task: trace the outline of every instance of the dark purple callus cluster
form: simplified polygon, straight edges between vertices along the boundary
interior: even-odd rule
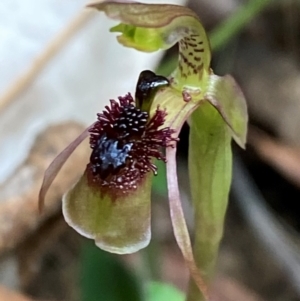
[[[153,162],[154,158],[165,161],[167,161],[161,151],[162,147],[171,146],[173,142],[177,140],[171,136],[175,131],[168,127],[162,128],[167,114],[165,110],[157,109],[154,115],[150,117],[148,112],[143,111],[136,106],[131,94],[128,94],[123,97],[119,97],[118,101],[110,100],[110,106],[106,106],[104,111],[98,114],[98,120],[90,130],[90,144],[92,152],[87,170],[89,180],[94,184],[99,185],[103,187],[112,188],[124,193],[135,189],[146,173],[152,171],[155,175],[157,172],[157,168]]]

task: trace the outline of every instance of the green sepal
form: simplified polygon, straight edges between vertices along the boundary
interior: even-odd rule
[[[152,173],[147,174],[137,188],[131,192],[123,195],[115,195],[113,189],[105,190],[100,186],[90,184],[86,172],[70,191],[67,192],[63,198],[63,212],[66,222],[78,232],[84,236],[95,240],[96,245],[100,248],[111,253],[124,254],[135,252],[147,246],[151,238],[150,217],[150,206]]]
[[[183,87],[188,87],[199,88],[199,82],[208,76],[210,72],[211,51],[208,39],[205,30],[196,14],[188,8],[181,6],[166,4],[147,4],[132,2],[121,2],[107,1],[105,2],[92,4],[87,6],[105,12],[107,16],[113,19],[121,21],[121,23],[110,30],[122,34],[116,38],[122,45],[146,52],[150,52],[168,49],[179,42],[179,63],[177,68],[172,75],[174,79],[173,84],[175,88],[181,91]]]
[[[194,243],[194,253],[197,264],[202,273],[208,285],[211,280],[213,275],[220,242],[223,234],[224,220],[228,202],[228,197],[231,181],[232,167],[231,134],[228,127],[221,116],[207,101],[198,107],[196,111],[192,114],[190,122],[189,159],[189,173],[195,220],[194,230],[195,234]],[[188,301],[203,300],[203,297],[192,281],[189,293]]]
[[[247,135],[247,129],[248,117],[246,101],[244,96],[241,90],[234,79],[234,78],[228,75],[222,77],[213,74],[209,76],[208,83],[205,93],[204,98],[212,104],[219,112],[229,127],[233,138],[240,147],[245,148],[246,141]]]

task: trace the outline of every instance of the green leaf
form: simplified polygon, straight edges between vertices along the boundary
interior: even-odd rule
[[[101,187],[89,183],[86,172],[78,182],[63,198],[63,212],[66,222],[78,232],[84,236],[95,240],[96,245],[100,248],[109,252],[121,254],[132,253],[137,251],[147,246],[150,240],[151,235],[150,222],[150,209],[151,187],[152,173],[148,174],[134,191],[123,195],[115,195],[113,190],[106,191]]]
[[[228,128],[217,110],[207,102],[200,106],[191,116],[190,129],[189,158],[189,168],[191,191],[195,215],[195,226],[194,253],[197,264],[203,275],[208,284],[213,276],[220,241],[222,237],[224,221],[226,211],[231,180],[232,166],[231,135]],[[199,300],[203,300],[201,294],[192,282],[189,292],[189,301]]]
[[[116,301],[126,301],[130,300],[139,301],[143,301],[143,291],[141,287],[141,283],[133,272],[117,257],[109,253],[100,250],[94,245],[88,242],[85,242],[82,247],[80,265],[80,281],[81,301],[97,301],[101,300]]]
[[[121,21],[121,23],[110,30],[122,33],[117,39],[122,45],[146,52],[152,52],[161,49],[167,49],[179,42],[179,64],[173,75],[174,79],[173,86],[181,91],[183,87],[195,87],[199,88],[200,80],[208,76],[210,72],[210,67],[211,53],[208,39],[205,31],[197,15],[190,9],[182,6],[162,4],[146,4],[130,2],[125,3],[119,2],[105,2],[88,5],[91,7],[105,12],[107,16],[113,19]]]
[[[244,96],[241,90],[233,78],[229,75],[221,77],[216,75],[210,75],[206,92],[204,97],[217,109],[231,130],[232,135],[237,144],[241,147],[245,148],[246,139],[247,135],[247,128],[248,118],[246,101]]]
[[[184,297],[185,297],[183,293],[174,287],[168,284],[157,282],[150,282],[147,287],[147,296],[146,301],[184,301]]]
[[[156,160],[155,164],[158,168],[158,172],[157,176],[153,177],[153,180],[152,187],[156,193],[157,193],[163,196],[167,196],[167,188],[166,171],[166,167],[164,162]]]

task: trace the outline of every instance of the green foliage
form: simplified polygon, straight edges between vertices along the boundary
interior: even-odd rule
[[[167,196],[167,188],[166,171],[166,167],[163,161],[158,161],[154,164],[156,164],[158,168],[158,172],[157,176],[153,177],[153,179],[152,186],[155,191],[161,195],[166,196]]]
[[[97,301],[101,300],[110,301],[127,301],[131,300],[136,301],[140,301],[144,300],[140,281],[137,278],[117,257],[100,250],[94,244],[87,242],[83,244],[81,255],[80,278],[80,301]]]
[[[272,0],[252,0],[247,2],[243,5],[241,5],[239,9],[230,17],[224,21],[219,24],[213,31],[210,35],[210,39],[211,45],[213,50],[218,50],[225,45],[238,33],[254,18],[271,3],[276,1]]]
[[[146,301],[184,301],[185,296],[184,295],[184,294],[177,289],[170,285],[158,282],[151,282],[147,285],[146,296]]]

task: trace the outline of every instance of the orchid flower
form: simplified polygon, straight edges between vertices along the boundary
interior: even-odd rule
[[[95,240],[96,245],[106,251],[122,254],[135,252],[147,246],[150,240],[150,200],[152,177],[158,172],[154,159],[163,160],[167,165],[167,176],[170,213],[175,237],[191,275],[188,300],[209,300],[208,288],[212,277],[219,245],[222,235],[230,185],[232,160],[231,142],[232,137],[240,147],[245,147],[248,120],[246,104],[243,94],[233,78],[229,75],[222,77],[215,75],[210,67],[211,55],[210,47],[206,32],[196,14],[188,8],[176,5],[154,4],[145,4],[133,2],[105,2],[88,5],[102,12],[121,23],[110,30],[121,34],[117,38],[120,44],[140,51],[149,52],[167,49],[179,43],[179,56],[177,68],[168,79],[147,70],[140,73],[134,98],[130,93],[111,101],[97,116],[97,121],[87,129],[56,158],[46,171],[39,199],[40,208],[43,207],[45,195],[55,177],[69,156],[86,137],[90,136],[91,156],[84,173],[77,183],[63,196],[63,212],[66,222],[82,235]],[[195,214],[195,235],[193,247],[188,232],[180,201],[176,167],[176,145],[181,127],[185,121],[189,121],[190,129],[189,158],[189,173],[193,206]],[[166,156],[161,152],[164,147]]]

